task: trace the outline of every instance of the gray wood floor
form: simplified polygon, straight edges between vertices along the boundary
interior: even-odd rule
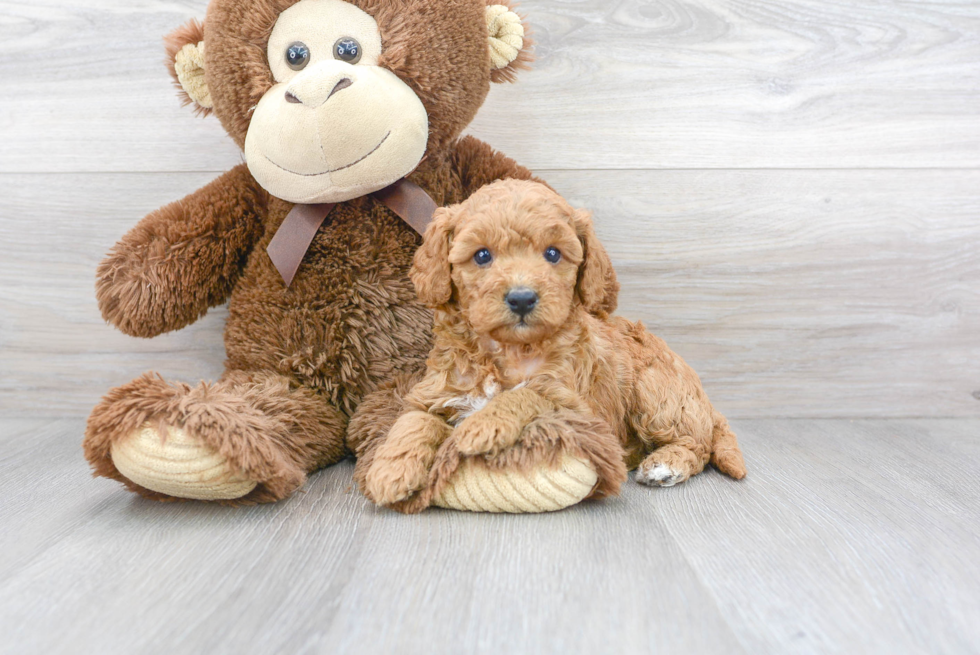
[[[313,476],[303,493],[279,505],[232,510],[204,504],[161,504],[140,500],[107,481],[89,478],[78,448],[82,420],[6,420],[0,423],[0,520],[0,649],[4,652],[208,653],[369,652],[585,653],[660,652],[976,653],[980,644],[980,419],[735,421],[751,473],[739,484],[711,470],[676,488],[651,490],[629,482],[620,497],[549,515],[490,516],[435,510],[411,518],[374,508],[351,487],[352,464],[346,462]]]

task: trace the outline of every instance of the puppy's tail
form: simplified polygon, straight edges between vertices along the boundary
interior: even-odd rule
[[[735,435],[731,430],[725,417],[713,409],[713,420],[712,449],[710,461],[719,471],[737,480],[745,477],[746,469],[742,454]]]

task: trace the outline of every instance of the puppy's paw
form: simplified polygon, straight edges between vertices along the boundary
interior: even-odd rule
[[[458,450],[462,455],[467,456],[496,453],[516,443],[520,436],[523,425],[514,416],[490,410],[481,410],[464,420],[454,431]]]
[[[377,458],[373,463],[365,478],[365,494],[378,505],[390,505],[408,498],[414,493],[422,489],[427,484],[429,471],[428,466],[421,459],[410,456],[406,456],[398,458]]]
[[[669,487],[684,481],[690,476],[686,472],[679,471],[664,463],[644,461],[640,466],[637,471],[635,480],[639,483],[650,486],[654,486]]]

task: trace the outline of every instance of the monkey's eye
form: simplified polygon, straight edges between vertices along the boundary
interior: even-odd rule
[[[342,37],[335,42],[334,47],[334,55],[336,59],[352,64],[356,64],[361,57],[361,47],[357,40],[350,37]]]
[[[549,262],[554,264],[561,260],[561,254],[559,250],[552,246],[546,249],[543,254],[544,258]]]
[[[306,66],[310,59],[310,50],[303,42],[295,42],[289,46],[286,52],[285,57],[288,66],[294,70],[301,70]]]
[[[485,266],[489,265],[493,261],[493,257],[489,250],[485,248],[481,248],[483,249],[478,250],[473,257],[473,261],[479,266]]]

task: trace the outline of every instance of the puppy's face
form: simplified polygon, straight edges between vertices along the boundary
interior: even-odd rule
[[[507,207],[485,207],[465,215],[457,225],[448,256],[457,302],[465,320],[475,332],[505,343],[533,343],[555,332],[564,324],[574,304],[579,267],[583,259],[583,247],[565,209],[556,203],[539,202],[523,207],[519,202]]]
[[[594,232],[589,212],[574,209],[550,188],[540,183],[508,179],[482,187],[462,204],[438,209],[415,256],[411,274],[419,298],[430,307],[459,312],[475,333],[506,343],[533,343],[559,330],[577,303],[592,314],[605,315],[615,310],[619,286],[609,258]]]

